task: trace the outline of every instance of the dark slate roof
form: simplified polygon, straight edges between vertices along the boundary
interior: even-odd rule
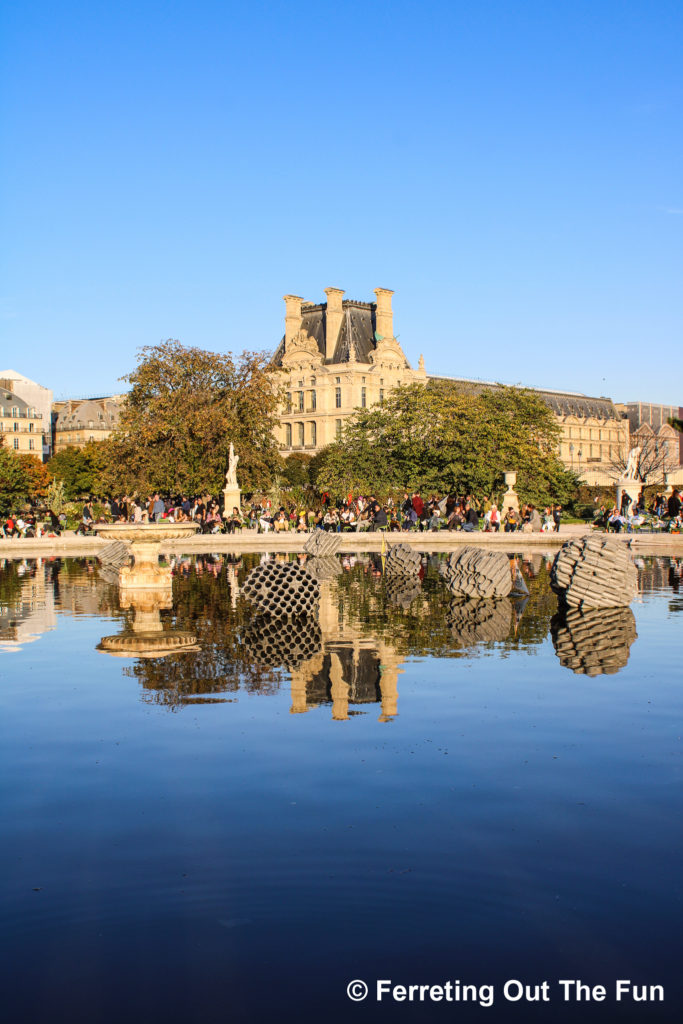
[[[329,360],[325,359],[326,351],[327,316],[327,303],[302,305],[302,329],[317,342],[318,348],[326,363],[335,364],[349,362],[352,356],[357,362],[369,364],[371,354],[376,348],[376,304],[350,300],[342,300],[343,316],[336,342],[333,358]],[[285,349],[284,336],[273,357],[274,365],[281,365]]]
[[[603,396],[593,397],[577,393],[565,392],[530,387],[526,389],[539,395],[557,416],[575,416],[581,418],[613,419],[617,420],[621,418],[611,399]],[[499,382],[480,381],[454,378],[434,375],[428,375],[429,379],[440,380],[449,380],[466,390],[472,391],[476,393],[486,389],[495,389],[502,386]]]

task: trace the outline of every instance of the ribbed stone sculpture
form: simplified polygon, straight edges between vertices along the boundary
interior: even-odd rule
[[[97,554],[98,559],[103,566],[110,566],[118,570],[129,563],[131,554],[129,546],[122,541],[112,541],[99,550]]]
[[[339,549],[341,542],[341,536],[335,532],[330,532],[319,529],[315,529],[305,542],[303,550],[310,555],[324,557],[334,555]]]
[[[459,646],[468,647],[481,643],[504,641],[510,634],[512,605],[509,599],[468,600],[456,597],[452,600],[446,616],[446,622]]]
[[[637,594],[637,571],[630,553],[623,542],[599,534],[566,542],[556,556],[550,574],[551,587],[559,597],[561,604],[571,608],[608,608],[628,605]]]
[[[627,606],[602,609],[570,609],[557,613],[551,621],[551,633],[555,651],[562,665],[576,673],[591,676],[616,673],[627,664],[631,646],[637,637],[634,614]]]
[[[247,627],[242,635],[242,639],[249,650],[249,658],[261,664],[270,667],[284,666],[292,669],[306,661],[322,649],[322,635],[319,623],[315,618],[310,617],[279,619],[267,614],[257,614]]]
[[[388,576],[397,576],[410,577],[417,576],[421,570],[422,561],[420,553],[407,545],[401,543],[392,545],[388,549],[385,562],[385,571]]]
[[[307,572],[319,581],[333,579],[342,573],[342,567],[338,559],[333,556],[312,557],[304,564]]]
[[[452,553],[439,570],[452,594],[472,598],[483,599],[508,597],[512,588],[512,577],[509,558],[502,552],[492,551],[468,546]]]
[[[319,608],[320,590],[318,581],[297,563],[280,563],[268,562],[253,569],[247,578],[242,589],[243,594],[262,612],[270,615],[276,619],[300,618],[308,616],[317,616]]]

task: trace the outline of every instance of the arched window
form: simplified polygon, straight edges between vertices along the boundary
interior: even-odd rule
[[[285,446],[289,448],[292,446],[292,427],[290,423],[286,423],[285,426]]]
[[[311,411],[315,411],[317,407],[317,400],[316,391],[312,389],[311,394]]]
[[[317,446],[317,425],[315,421],[310,422],[310,442],[312,446]]]

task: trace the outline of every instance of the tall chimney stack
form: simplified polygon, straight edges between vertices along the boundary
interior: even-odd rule
[[[329,361],[333,358],[337,340],[343,317],[342,298],[345,293],[342,289],[330,287],[325,289],[325,293],[327,297],[326,332],[326,357]]]
[[[284,295],[284,300],[286,305],[285,318],[285,348],[286,350],[291,340],[297,335],[301,328],[302,320],[301,306],[303,301],[302,297],[291,295]]]
[[[378,334],[384,338],[389,339],[394,338],[393,325],[393,314],[391,304],[391,298],[394,293],[391,289],[378,288],[374,290],[376,297],[376,330]]]

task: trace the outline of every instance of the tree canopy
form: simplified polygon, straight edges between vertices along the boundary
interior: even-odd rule
[[[238,480],[243,490],[267,487],[281,463],[273,433],[280,396],[267,369],[268,354],[244,351],[240,358],[184,346],[174,339],[141,349],[138,367],[124,379],[132,385],[122,409],[118,428],[106,443],[108,449],[107,484],[111,490],[131,492],[216,493],[223,487],[231,441],[239,458]]]
[[[341,497],[349,492],[370,492],[380,497],[399,490],[487,495],[502,489],[505,470],[517,470],[517,491],[523,499],[542,504],[552,501],[567,502],[576,489],[576,477],[564,468],[557,454],[560,430],[550,409],[536,393],[505,386],[468,392],[448,381],[431,381],[398,387],[391,392],[383,405],[357,411],[346,423],[341,440],[325,449],[316,460],[317,486]]]
[[[107,457],[107,443],[102,441],[91,441],[82,448],[70,446],[57,452],[48,462],[47,467],[53,479],[63,482],[65,496],[69,501],[84,496],[102,494],[102,479]]]

